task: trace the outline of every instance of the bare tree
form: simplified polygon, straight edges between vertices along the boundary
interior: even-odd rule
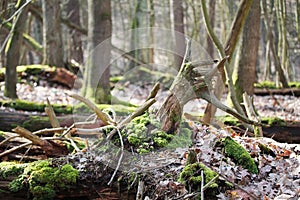
[[[8,97],[13,99],[17,98],[16,88],[17,76],[16,72],[16,68],[19,64],[20,60],[20,49],[22,44],[23,36],[23,31],[25,26],[26,18],[28,7],[26,6],[25,5],[15,17],[13,21],[13,24],[11,30],[12,35],[11,36],[10,40],[7,44],[6,61],[5,82],[5,88],[4,95]],[[26,0],[19,0],[16,6],[18,10],[19,9],[23,6],[22,5],[26,3]]]
[[[85,82],[82,91],[85,96],[89,98],[94,99],[96,103],[109,103],[111,98],[110,91],[109,76],[110,78],[110,69],[109,67],[111,55],[111,36],[112,32],[111,9],[111,0],[88,0],[88,48],[89,56],[86,68],[84,72],[84,76]],[[104,46],[99,45],[102,43]]]
[[[70,61],[70,59],[74,59],[76,62],[83,63],[83,54],[81,38],[81,34],[77,31],[73,29],[69,29],[68,38],[67,37],[68,43],[68,47],[69,51],[67,60]],[[66,4],[66,15],[69,21],[79,26],[80,24],[80,5],[78,0],[68,0]]]
[[[183,9],[182,0],[172,0],[173,14],[173,19],[175,35],[175,56],[174,54],[175,67],[178,71],[183,61],[183,57],[185,50],[185,41],[184,32],[185,34],[184,27],[184,16]]]
[[[61,23],[60,18],[61,20],[60,1],[58,0],[44,0],[42,1],[43,19],[43,43],[44,49],[43,56],[44,58],[43,63],[46,64],[53,66],[59,67],[63,67],[64,65],[64,53],[62,40],[61,29]]]
[[[247,17],[243,31],[242,39],[242,43],[240,48],[238,60],[235,71],[233,75],[233,79],[235,87],[235,90],[238,102],[242,102],[243,100],[242,95],[245,91],[246,93],[252,96],[254,92],[254,84],[256,77],[256,67],[258,51],[260,35],[260,0],[253,0],[249,13]]]

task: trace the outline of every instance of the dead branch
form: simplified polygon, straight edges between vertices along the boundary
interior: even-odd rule
[[[95,104],[88,99],[85,98],[77,94],[73,93],[74,94],[66,94],[69,95],[71,97],[80,101],[87,105],[89,108],[95,112],[99,119],[101,119],[105,125],[111,124],[115,124],[115,122],[111,121],[107,116],[107,115],[102,112]]]
[[[44,140],[33,134],[28,130],[24,128],[18,126],[12,130],[21,136],[31,141],[32,143],[33,144],[39,146],[44,150],[46,155],[51,156],[56,156],[67,155],[68,153],[68,152],[67,148],[56,143],[49,141]]]

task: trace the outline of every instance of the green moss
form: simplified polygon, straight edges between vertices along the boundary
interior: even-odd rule
[[[30,111],[44,112],[44,110],[46,106],[46,104],[39,103],[23,100],[17,99],[19,100],[9,101],[1,101],[0,104],[1,105],[5,107],[8,107],[13,108],[17,110]],[[72,113],[72,106],[56,104],[53,104],[52,106],[53,108],[55,113],[63,113],[67,114]]]
[[[187,147],[191,145],[192,144],[191,137],[192,133],[190,129],[188,128],[182,127],[180,130],[179,134],[173,136],[172,140],[171,141],[167,146],[167,148],[171,149],[175,149],[181,147]]]
[[[269,125],[285,126],[286,124],[286,122],[284,120],[277,117],[263,117],[261,121],[264,123],[268,124]]]
[[[298,88],[300,88],[300,82],[290,82],[288,83],[289,87]]]
[[[28,164],[24,164],[15,162],[6,162],[4,161],[0,163],[0,178],[2,179],[6,179],[7,177],[14,176],[21,174],[27,165]]]
[[[140,145],[142,141],[138,136],[137,134],[133,133],[132,133],[128,135],[128,140],[131,145],[136,146]]]
[[[253,85],[257,88],[262,88],[275,89],[277,88],[275,82],[267,81],[263,81],[259,83],[256,83]],[[290,87],[296,88],[300,88],[300,82],[289,82],[288,85]]]
[[[131,106],[127,106],[119,104],[112,104],[114,105],[106,104],[97,104],[97,107],[102,110],[109,108],[115,111],[117,116],[126,116],[130,113],[134,112],[136,109],[136,107]],[[83,103],[79,103],[73,107],[73,113],[91,113],[92,111]]]
[[[9,186],[11,191],[14,192],[28,188],[34,197],[34,199],[53,199],[55,196],[57,191],[64,190],[68,189],[72,185],[76,184],[76,181],[79,175],[78,171],[74,169],[71,165],[67,164],[60,167],[61,168],[54,167],[47,161],[37,161],[28,165],[24,170],[22,174],[18,176],[18,178],[12,181]]]
[[[218,116],[217,119],[223,122],[223,123],[231,125],[236,126],[240,125],[239,120],[236,118],[229,115],[224,115],[226,116]]]
[[[263,81],[259,83],[255,83],[254,86],[256,88],[264,88],[275,89],[276,87],[276,86],[275,82],[267,81]]]
[[[222,142],[222,143],[224,146],[225,151],[226,155],[233,159],[239,165],[246,169],[251,173],[258,174],[258,169],[253,159],[250,155],[245,149],[245,148],[235,141],[230,137],[226,137]]]
[[[211,170],[201,163],[192,163],[194,164],[189,164],[185,166],[183,170],[180,174],[179,181],[187,186],[189,186],[194,190],[199,191],[200,189],[202,180],[201,176],[201,172],[203,169],[204,177],[204,185],[211,181],[213,178],[217,176],[217,173]],[[215,182],[214,182],[208,187],[211,188],[217,188],[218,186],[219,185]]]
[[[119,82],[120,81],[124,80],[124,76],[112,76],[114,77],[110,77],[110,82],[115,83]]]

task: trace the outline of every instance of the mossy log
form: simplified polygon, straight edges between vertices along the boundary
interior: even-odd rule
[[[81,88],[81,84],[79,80],[78,82],[77,76],[73,73],[64,68],[60,68],[52,66],[53,67],[51,67],[47,65],[25,65],[23,66],[17,66],[17,71],[18,77],[23,78],[27,78],[31,76],[38,76],[38,79],[44,79],[51,82],[55,82],[63,85],[68,87],[69,88]],[[0,82],[5,80],[5,68],[1,68],[3,69],[0,69]]]

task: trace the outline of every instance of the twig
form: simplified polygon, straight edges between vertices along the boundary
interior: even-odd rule
[[[60,124],[53,109],[53,108],[50,103],[49,99],[47,97],[47,106],[45,107],[45,111],[48,116],[48,117],[50,121],[50,123],[53,128],[57,128],[60,127]]]
[[[152,89],[146,100],[147,101],[151,99],[151,98],[155,98],[155,97],[157,94],[160,88],[160,84],[161,83],[157,82]]]
[[[1,146],[10,140],[16,138],[20,136],[17,135],[15,136],[11,136],[7,138],[0,142],[0,146]]]
[[[22,148],[33,144],[31,141],[26,143],[25,143],[16,147],[14,147],[8,150],[1,153],[0,156],[1,157],[2,157],[13,152]]]
[[[202,169],[201,172],[201,200],[204,200],[204,174]]]
[[[68,128],[58,127],[56,128],[47,128],[33,132],[32,134],[37,135],[43,135],[41,134],[56,132],[64,131]]]
[[[108,181],[108,185],[110,185],[114,178],[121,164],[123,157],[124,152],[124,148],[123,139],[121,134],[118,128],[116,127],[115,127],[119,136],[121,145],[121,154],[118,161],[117,167],[116,167],[114,172],[109,182]]]
[[[142,200],[143,199],[144,185],[144,181],[140,180],[138,184],[138,187],[136,196],[136,200]]]
[[[115,122],[111,121],[107,116],[107,115],[102,112],[95,104],[88,99],[79,95],[74,93],[73,94],[69,94],[67,92],[67,95],[69,95],[69,96],[82,102],[88,106],[89,108],[95,112],[99,119],[101,119],[105,125],[111,124],[115,124]]]

